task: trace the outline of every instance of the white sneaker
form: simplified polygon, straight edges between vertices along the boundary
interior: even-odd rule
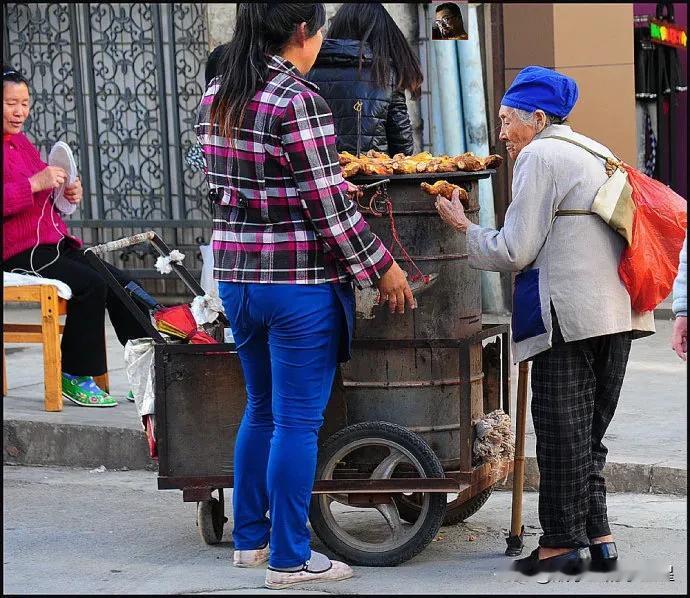
[[[277,571],[269,567],[266,572],[265,587],[272,589],[283,589],[295,584],[299,584],[313,582],[323,582],[344,580],[353,577],[354,573],[351,567],[344,563],[339,561],[332,561],[323,555],[312,551],[312,558],[306,562],[302,569],[297,571]],[[326,562],[326,568],[324,568],[324,559]]]
[[[267,545],[263,548],[252,550],[235,550],[233,556],[233,566],[241,568],[248,568],[260,566],[268,560],[269,552],[269,546]]]

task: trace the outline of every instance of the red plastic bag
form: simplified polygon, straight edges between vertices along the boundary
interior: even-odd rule
[[[632,244],[626,247],[622,254],[618,269],[619,275],[630,296],[633,309],[639,312],[652,310],[664,300],[670,293],[678,270],[679,258],[687,227],[687,202],[670,188],[626,164],[625,168],[628,174],[628,180],[632,188],[632,198],[636,206],[636,210],[634,218]]]

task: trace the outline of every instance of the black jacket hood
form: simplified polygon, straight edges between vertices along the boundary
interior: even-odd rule
[[[359,62],[360,48],[361,43],[359,40],[341,39],[326,39],[323,43],[314,66],[358,66]],[[364,43],[363,52],[363,65],[370,65],[373,61],[373,53],[368,43]]]

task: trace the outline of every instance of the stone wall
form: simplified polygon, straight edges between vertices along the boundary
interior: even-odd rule
[[[208,3],[207,7],[209,52],[217,46],[230,40],[235,24],[236,6],[232,3]],[[417,3],[388,3],[384,5],[402,31],[414,50],[417,51],[418,30]],[[408,94],[408,108],[413,131],[416,151],[420,151],[422,125],[420,111],[420,102],[411,100]],[[326,3],[327,23],[341,5],[341,3]]]

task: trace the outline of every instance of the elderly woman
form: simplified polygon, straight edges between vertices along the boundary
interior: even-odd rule
[[[541,571],[582,572],[589,564],[593,569],[610,570],[616,565],[617,554],[607,517],[605,480],[602,474],[607,452],[602,440],[616,408],[633,339],[654,332],[653,313],[637,314],[631,307],[631,300],[616,271],[625,240],[589,209],[598,190],[608,180],[603,161],[581,146],[612,157],[607,147],[573,131],[564,121],[579,97],[575,80],[546,68],[531,65],[520,72],[502,99],[500,137],[514,163],[512,199],[501,231],[474,225],[465,216],[460,201],[438,198],[436,205],[443,220],[466,235],[470,267],[487,270],[517,272],[513,302],[513,350],[515,362],[532,359],[532,414],[537,440],[536,452],[540,475],[539,514],[543,534],[531,555],[515,562],[516,569],[529,575]]]

